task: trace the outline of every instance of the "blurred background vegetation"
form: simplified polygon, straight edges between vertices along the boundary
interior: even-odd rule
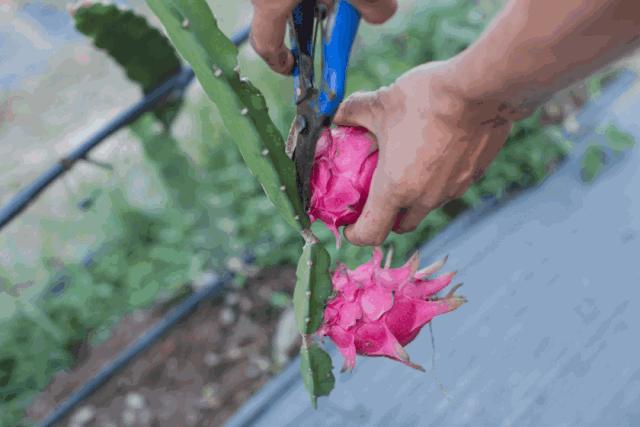
[[[260,266],[294,263],[298,257],[298,236],[285,225],[243,163],[211,104],[196,82],[188,89],[181,110],[169,128],[163,128],[150,112],[91,155],[111,165],[111,169],[84,163],[77,166],[22,216],[0,233],[0,425],[17,425],[32,396],[46,385],[56,371],[72,365],[80,344],[101,342],[124,313],[187,294],[204,274],[230,266],[240,272],[236,285],[242,288],[243,278],[240,258],[250,249]],[[3,155],[0,201],[4,203],[23,185],[142,93],[103,52],[94,50],[90,40],[75,32],[62,0],[35,4],[25,0],[1,5],[16,17],[27,15],[54,17],[57,27],[30,37],[31,43],[43,43],[52,56],[41,60],[49,65],[22,81],[3,77],[0,124]],[[431,0],[427,2],[402,1],[399,15],[382,29],[362,26],[352,58],[348,92],[373,89],[388,83],[413,66],[424,62],[449,58],[475,40],[501,1]],[[507,144],[485,176],[460,199],[432,213],[414,234],[392,237],[386,245],[394,247],[398,262],[419,244],[433,236],[455,216],[482,203],[498,200],[543,180],[572,148],[559,123],[571,123],[572,108],[581,103],[573,96],[571,105],[559,103],[516,125]],[[241,69],[266,96],[272,117],[285,135],[293,114],[291,82],[268,71],[249,49],[241,53]],[[248,22],[249,1],[209,1],[227,35]],[[369,256],[368,250],[344,246],[337,258],[351,266]],[[598,76],[580,88],[581,97],[598,95],[604,76]],[[337,252],[331,234],[317,223],[315,227],[331,252]],[[128,3],[157,27],[157,21],[139,0]],[[590,154],[587,167],[597,168],[597,156]],[[612,140],[624,140],[625,136],[610,131]]]

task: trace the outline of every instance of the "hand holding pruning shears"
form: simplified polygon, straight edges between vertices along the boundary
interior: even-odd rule
[[[285,44],[285,36],[287,24],[295,7],[299,4],[301,0],[252,0],[254,11],[250,41],[255,50],[271,67],[274,71],[284,74],[289,74],[293,68],[294,62],[293,56]],[[395,12],[397,8],[397,0],[351,0],[350,2],[360,13],[365,21],[371,24],[380,24],[389,19]],[[330,12],[335,2],[331,0],[321,0],[317,3],[323,3]]]

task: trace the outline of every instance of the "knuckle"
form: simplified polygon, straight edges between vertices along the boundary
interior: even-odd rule
[[[379,246],[383,244],[385,240],[385,237],[383,236],[377,236],[369,238],[368,246]]]
[[[417,228],[417,224],[410,224],[406,225],[404,224],[400,227],[399,228],[399,234],[404,234],[412,232],[416,230]]]
[[[369,24],[378,25],[384,23],[394,15],[397,10],[398,5],[396,0],[362,0],[361,3],[363,11],[363,17]]]
[[[384,113],[387,103],[386,101],[389,95],[388,92],[388,88],[384,87],[373,92],[371,97],[370,106],[374,112],[379,114]]]
[[[266,46],[261,43],[256,36],[254,32],[252,32],[250,38],[250,44],[253,49],[258,55],[264,59],[267,54],[267,50]]]
[[[391,174],[387,177],[388,185],[390,189],[390,194],[394,196],[394,201],[398,204],[411,204],[419,198],[422,192],[422,187],[419,183],[413,182],[401,173],[396,174]]]
[[[398,9],[398,4],[397,0],[389,0],[388,5],[388,9],[387,19],[392,18],[390,17],[394,16]]]
[[[473,172],[472,177],[473,182],[475,182],[479,180],[483,177],[485,171],[484,168],[478,168]]]

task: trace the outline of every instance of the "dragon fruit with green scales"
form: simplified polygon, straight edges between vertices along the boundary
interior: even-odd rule
[[[434,317],[454,310],[466,302],[466,298],[454,295],[457,285],[445,296],[441,298],[436,295],[450,284],[456,272],[447,273],[429,278],[444,266],[447,257],[421,270],[418,270],[419,257],[416,252],[401,268],[390,268],[390,252],[383,267],[382,264],[382,250],[375,248],[371,260],[352,271],[342,264],[337,267],[332,278],[334,297],[329,300],[324,312],[324,321],[317,333],[322,337],[327,336],[335,343],[344,358],[343,370],[350,370],[355,366],[356,354],[367,356],[382,356],[396,360],[416,369],[423,370],[421,366],[411,361],[404,347],[415,339],[424,325],[428,324]]]

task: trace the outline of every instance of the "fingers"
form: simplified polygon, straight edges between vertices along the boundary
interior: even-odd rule
[[[254,0],[254,14],[253,18],[250,38],[250,42],[253,48],[260,57],[275,71],[282,74],[290,74],[294,63],[294,58],[284,42],[287,23],[291,10],[283,10],[282,7],[276,7],[268,2],[259,2]]]
[[[378,91],[372,92],[357,92],[353,94],[340,104],[332,122],[337,125],[350,126],[358,126],[363,127],[376,134],[377,125],[380,123],[381,105],[380,96]]]
[[[345,235],[348,241],[355,245],[362,246],[378,246],[382,244],[391,230],[399,211],[399,207],[393,202],[394,196],[390,186],[380,183],[381,179],[380,174],[376,171],[373,178],[369,195],[362,212],[356,223],[346,228]]]
[[[414,231],[422,221],[428,214],[433,208],[423,204],[416,204],[410,208],[407,212],[401,219],[399,223],[393,229],[394,232],[399,233],[406,233]]]
[[[254,12],[252,23],[250,42],[253,48],[264,61],[275,71],[282,74],[290,74],[294,64],[294,58],[284,42],[288,19],[297,1],[290,1],[290,7],[283,7],[282,2],[265,1],[253,0]],[[360,12],[364,20],[372,24],[380,24],[386,21],[394,15],[398,6],[396,0],[351,0],[353,4]],[[329,0],[321,0],[330,6],[333,2]]]
[[[350,0],[353,5],[359,10],[364,20],[371,24],[381,24],[385,22],[393,16],[397,10],[398,5],[396,0]]]

